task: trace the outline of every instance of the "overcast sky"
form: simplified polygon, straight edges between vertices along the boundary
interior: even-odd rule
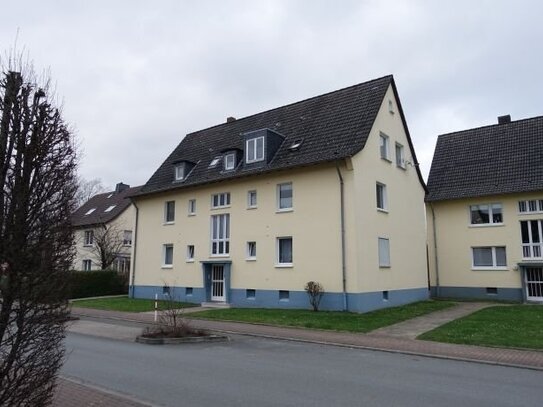
[[[25,48],[37,69],[50,68],[58,93],[63,98],[65,119],[74,125],[83,151],[79,173],[87,179],[100,178],[109,187],[120,181],[133,185],[144,184],[186,133],[224,122],[227,116],[241,117],[389,74],[394,75],[423,174],[427,177],[437,136],[443,133],[495,123],[498,115],[511,114],[513,120],[541,115],[543,110],[542,42],[543,38],[543,4],[539,1],[320,1],[316,0],[224,1],[115,1],[47,1],[1,1],[0,46],[2,53],[13,46],[19,28],[18,49]]]

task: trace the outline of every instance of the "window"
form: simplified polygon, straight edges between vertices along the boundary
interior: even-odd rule
[[[162,288],[162,294],[165,295],[170,295],[170,287],[165,285]]]
[[[88,230],[84,232],[84,246],[92,246],[94,242],[94,231],[92,230]]]
[[[389,239],[383,238],[378,238],[378,249],[379,263],[379,267],[385,268],[386,267],[390,267],[390,248]]]
[[[93,213],[96,209],[97,208],[92,208],[86,212],[84,216],[87,216]]]
[[[385,211],[387,210],[387,200],[386,185],[380,183],[376,183],[376,204],[378,209]]]
[[[256,259],[256,242],[252,241],[248,242],[247,243],[247,258],[248,260],[252,260]]]
[[[178,181],[184,180],[185,176],[186,176],[185,171],[186,167],[184,163],[180,163],[182,164],[177,164],[175,167],[175,180]]]
[[[277,185],[278,204],[278,208],[281,212],[281,210],[288,210],[292,209],[293,205],[293,198],[292,183],[285,183]]]
[[[91,271],[92,267],[92,261],[87,259],[85,259],[84,261],[83,259],[82,270],[85,271]]]
[[[163,260],[162,267],[165,268],[171,268],[173,265],[173,244],[164,244],[163,247]]]
[[[383,159],[390,161],[389,156],[389,138],[386,134],[380,133],[380,157]]]
[[[219,193],[221,194],[216,194],[212,195],[212,200],[211,205],[213,209],[217,208],[226,207],[230,205],[230,193]]]
[[[486,294],[491,295],[496,295],[498,294],[498,290],[497,287],[486,287]]]
[[[215,157],[210,163],[208,167],[209,168],[213,168],[217,166],[217,165],[220,161],[221,157],[219,156],[220,157]]]
[[[211,255],[229,255],[229,237],[230,233],[229,229],[230,225],[229,214],[224,214],[220,215],[215,215],[211,216]]]
[[[191,215],[195,215],[196,213],[196,200],[194,199],[190,199],[188,202],[188,214]]]
[[[523,258],[542,258],[543,233],[543,229],[542,220],[530,220],[528,221],[521,221],[521,232],[522,244]]]
[[[248,203],[247,201],[248,208],[256,208],[257,206],[257,194],[256,190],[250,190],[252,191],[248,191],[247,199]]]
[[[470,205],[470,216],[472,225],[497,224],[503,223],[502,209],[502,205],[498,203],[494,204]]]
[[[396,161],[397,168],[398,167],[405,169],[405,165],[404,148],[401,144],[397,143],[395,145]]]
[[[505,247],[472,247],[472,264],[473,268],[502,268],[506,267],[506,252]]]
[[[227,170],[233,170],[235,167],[235,153],[230,153],[226,155],[224,159],[224,169]]]
[[[292,237],[282,237],[277,239],[277,264],[281,266],[292,266],[293,260],[293,252]]]
[[[175,220],[175,201],[168,201],[165,203],[164,222],[167,223],[173,223]]]
[[[395,113],[394,110],[394,105],[392,101],[393,100],[389,100],[388,103],[388,107],[389,113],[393,114]]]
[[[543,200],[527,200],[523,201],[519,201],[518,204],[518,208],[520,213],[539,213],[543,212]]]
[[[192,296],[193,294],[193,287],[186,287],[185,290],[185,295],[188,296]]]
[[[288,290],[279,290],[279,300],[282,301],[289,301],[289,294],[290,294]]]
[[[194,245],[188,245],[187,247],[186,260],[189,261],[194,261],[194,254],[195,252]]]
[[[389,291],[382,291],[382,297],[383,301],[388,301],[389,299]]]
[[[113,269],[120,273],[129,273],[130,271],[130,258],[128,257],[119,257],[114,261],[113,265]]]
[[[247,289],[246,292],[246,299],[254,300],[256,295],[256,290],[254,289]]]
[[[111,212],[116,206],[117,205],[113,205],[109,206],[106,210],[105,208],[104,212]]]
[[[251,139],[246,141],[246,163],[250,163],[262,161],[264,160],[264,137],[263,136]]]
[[[129,246],[132,245],[132,231],[128,230],[124,230],[123,235],[123,245]]]

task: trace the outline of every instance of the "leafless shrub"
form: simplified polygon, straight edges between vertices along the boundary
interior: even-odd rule
[[[306,282],[305,290],[309,297],[310,304],[316,313],[319,309],[320,303],[325,292],[323,287],[320,283],[312,281]]]

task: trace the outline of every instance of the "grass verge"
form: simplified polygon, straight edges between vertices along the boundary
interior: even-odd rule
[[[272,325],[298,327],[317,329],[365,333],[381,327],[393,324],[419,316],[450,307],[456,303],[448,301],[424,301],[403,306],[384,309],[363,314],[347,312],[321,311],[317,312],[306,310],[261,309],[237,308],[212,310],[199,312],[190,314],[190,318],[198,318],[212,320],[223,320],[241,322],[260,323]]]
[[[104,310],[128,312],[145,312],[154,310],[154,300],[144,299],[133,299],[126,297],[102,298],[85,300],[85,299],[72,301],[73,307],[90,308]],[[177,302],[175,304],[180,308],[192,307],[197,306],[196,304]],[[163,309],[164,305],[164,302],[159,300],[159,309]]]
[[[535,349],[543,350],[543,307],[536,305],[514,305],[510,306],[497,306],[483,309],[465,317],[458,319],[419,336],[418,339],[460,344]]]

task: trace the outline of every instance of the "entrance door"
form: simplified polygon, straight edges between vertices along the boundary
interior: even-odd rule
[[[526,296],[528,301],[543,301],[543,267],[526,267],[525,272]]]
[[[224,266],[220,265],[213,265],[211,275],[212,273],[211,288],[211,301],[218,301],[223,302],[225,301],[224,278]]]

